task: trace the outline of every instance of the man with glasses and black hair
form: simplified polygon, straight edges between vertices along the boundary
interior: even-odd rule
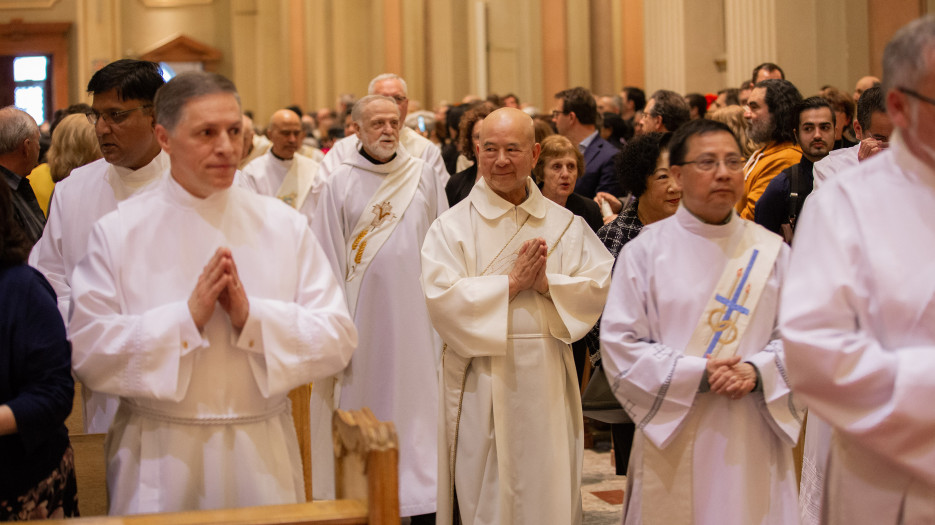
[[[740,144],[725,124],[700,118],[681,127],[670,140],[670,174],[682,187],[682,204],[673,216],[651,224],[625,246],[617,262],[600,329],[603,365],[614,393],[637,426],[627,477],[623,523],[714,523],[734,525],[798,522],[797,494],[792,449],[799,435],[802,411],[794,401],[784,371],[782,346],[777,329],[778,298],[790,250],[780,237],[738,216],[733,206],[743,191],[743,160]]]
[[[781,328],[787,350],[789,374],[798,397],[835,429],[823,484],[822,523],[872,524],[935,523],[935,442],[932,438],[935,419],[935,329],[935,278],[930,270],[935,249],[935,232],[929,219],[935,198],[935,15],[915,20],[896,32],[883,53],[883,83],[888,115],[895,128],[888,149],[829,181],[810,197],[798,225],[788,278],[782,291]]]
[[[580,150],[584,157],[584,171],[575,183],[574,192],[593,199],[598,192],[605,192],[615,196],[622,193],[613,163],[613,158],[618,150],[601,137],[597,125],[597,105],[590,91],[581,86],[556,92],[552,120],[559,134],[567,138]]]
[[[29,263],[41,271],[55,289],[61,314],[67,325],[71,300],[71,279],[74,268],[85,255],[92,226],[99,218],[116,209],[119,202],[151,188],[154,182],[164,176],[169,166],[168,156],[162,152],[154,133],[153,103],[156,92],[164,83],[159,64],[140,60],[122,59],[107,65],[95,73],[86,86],[93,99],[88,119],[94,125],[103,158],[74,170],[70,176],[57,185],[51,202],[48,222],[41,238],[30,254]],[[92,433],[107,433],[117,407],[118,398],[94,393],[85,388],[82,393],[85,405],[85,431]]]

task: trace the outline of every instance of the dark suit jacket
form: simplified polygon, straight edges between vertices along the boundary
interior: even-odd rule
[[[615,171],[613,157],[620,151],[598,135],[588,146],[584,153],[585,165],[585,174],[577,179],[574,192],[588,198],[593,198],[599,190],[617,196],[621,196],[623,192],[620,186],[619,179]]]

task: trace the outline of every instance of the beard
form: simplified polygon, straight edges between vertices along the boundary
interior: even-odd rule
[[[767,142],[771,139],[772,133],[772,122],[770,118],[769,120],[756,120],[751,122],[748,132],[749,138],[754,142],[762,144]]]
[[[386,134],[382,135],[376,140],[370,143],[364,142],[363,145],[366,151],[379,160],[387,160],[395,153],[399,140]],[[392,145],[381,142],[386,139],[393,139]]]

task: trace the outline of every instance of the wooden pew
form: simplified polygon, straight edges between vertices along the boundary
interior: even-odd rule
[[[79,510],[87,517],[67,520],[53,520],[42,522],[63,525],[153,525],[167,523],[186,525],[202,525],[220,523],[239,525],[346,525],[363,524],[396,525],[400,523],[398,493],[398,442],[394,425],[390,422],[379,422],[368,408],[356,411],[336,411],[333,423],[333,435],[336,458],[336,501],[320,501],[286,505],[113,517],[91,515],[92,509],[106,511],[103,434],[75,434],[71,436],[76,455],[76,471],[79,487]],[[304,413],[293,406],[300,443],[309,433],[307,404]],[[303,473],[307,480],[306,490],[310,495],[310,462],[303,456]]]

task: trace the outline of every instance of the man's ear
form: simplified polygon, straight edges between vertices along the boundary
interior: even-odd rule
[[[169,140],[169,132],[164,126],[160,124],[156,124],[154,128],[154,133],[157,140],[160,146],[167,154],[170,153]]]
[[[910,105],[908,101],[908,97],[903,93],[896,89],[891,89],[887,94],[887,112],[894,128],[905,128],[909,127],[910,119]]]
[[[853,127],[857,140],[859,141],[863,140],[863,130],[858,120],[854,119],[853,123]]]
[[[682,185],[682,166],[678,165],[670,165],[669,170],[669,174],[678,185],[681,189]]]

